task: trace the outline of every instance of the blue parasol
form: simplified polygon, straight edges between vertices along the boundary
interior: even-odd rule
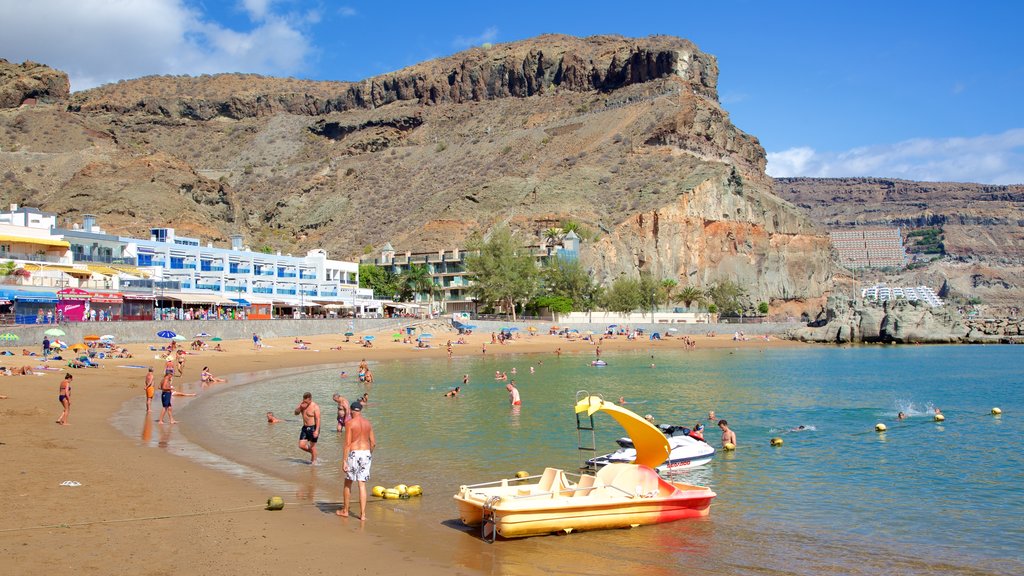
[[[375,339],[375,336],[370,335],[368,336],[364,336],[364,340],[373,341],[371,340]]]
[[[169,330],[164,330],[156,333],[157,336],[161,338],[173,339],[173,338],[178,335],[174,332]]]

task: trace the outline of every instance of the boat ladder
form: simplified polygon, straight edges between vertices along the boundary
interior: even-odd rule
[[[493,496],[484,502],[482,509],[481,539],[489,543],[495,542],[497,534],[494,506],[501,500],[501,496]]]
[[[576,426],[578,445],[579,469],[580,473],[593,471],[593,467],[586,462],[597,455],[595,424],[593,414],[576,413]],[[582,399],[589,397],[590,395],[587,391],[581,390],[576,393],[576,399],[577,403]]]

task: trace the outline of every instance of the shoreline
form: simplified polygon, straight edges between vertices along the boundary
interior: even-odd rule
[[[333,513],[332,502],[340,499],[340,486],[329,502],[317,502],[313,494],[272,514],[261,509],[270,495],[264,486],[180,457],[184,450],[173,442],[175,426],[152,423],[156,447],[115,427],[113,418],[137,403],[142,418],[144,370],[122,369],[120,365],[152,365],[159,368],[153,352],[131,344],[136,358],[106,361],[103,368],[75,370],[72,411],[66,428],[52,423],[59,412],[56,393],[63,371],[34,376],[0,377],[0,415],[0,447],[9,463],[0,475],[13,498],[0,528],[0,547],[14,573],[37,574],[83,570],[159,572],[187,566],[193,572],[223,571],[225,561],[230,563],[229,573],[270,574],[301,564],[311,573],[334,573],[339,558],[371,572],[431,574],[510,572],[503,554],[482,554],[491,548],[474,537],[451,530],[456,549],[447,550],[419,534],[414,523],[372,505],[365,525],[356,519],[340,520]],[[378,335],[379,344],[369,350],[345,344],[340,352],[327,350],[339,337],[311,336],[312,348],[323,352],[293,350],[289,338],[267,340],[269,347],[257,353],[247,341],[222,342],[228,353],[206,352],[187,356],[186,377],[175,382],[176,388],[197,388],[199,369],[208,364],[214,374],[235,378],[262,369],[310,370],[337,363],[382,362],[425,357],[445,358],[444,334],[438,334],[439,346],[421,352]],[[592,345],[549,336],[526,337],[505,346],[489,344],[489,335],[475,334],[453,349],[456,356],[481,355],[481,343],[487,341],[487,354],[550,353],[560,346],[567,355],[594,354]],[[698,348],[800,348],[806,344],[784,340],[736,342],[721,336],[714,339],[697,336]],[[620,338],[604,342],[603,349],[681,348],[679,341],[630,341]],[[158,396],[148,420],[159,416]],[[21,366],[29,357],[7,357]],[[80,482],[78,487],[60,486],[65,481]]]

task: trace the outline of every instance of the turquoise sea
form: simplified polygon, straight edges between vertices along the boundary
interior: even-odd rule
[[[524,355],[443,359],[443,352],[417,361],[378,363],[365,414],[375,426],[378,442],[370,485],[422,484],[424,496],[408,501],[371,502],[369,524],[398,538],[413,533],[437,546],[422,552],[465,570],[501,574],[565,573],[614,574],[636,571],[658,574],[1024,574],[1024,373],[1021,348],[1009,346],[961,346],[700,350],[689,352],[659,348],[606,356],[608,368],[591,368],[588,355]],[[627,407],[664,423],[691,424],[706,420],[709,409],[729,421],[740,442],[735,453],[718,452],[712,464],[678,476],[680,480],[709,485],[718,493],[709,518],[628,530],[585,533],[486,544],[458,524],[452,496],[460,485],[507,477],[522,469],[537,474],[547,465],[574,470],[579,464],[573,402],[578,389],[628,401]],[[152,445],[195,441],[194,456],[332,514],[339,497],[340,435],[334,433],[332,392],[353,399],[367,390],[351,375],[356,366],[335,366],[298,373],[251,375],[253,383],[208,390],[175,413],[184,424],[174,437],[147,439]],[[308,456],[296,447],[300,424],[292,411],[308,389],[326,414],[320,444],[322,465],[308,466]],[[521,411],[510,408],[504,382],[493,380],[496,369],[511,374],[524,397]],[[621,432],[611,418],[598,415],[599,445],[610,451]],[[460,383],[464,373],[471,377],[459,398],[445,398],[442,393]],[[269,426],[262,415],[269,409],[290,421]],[[720,447],[718,428],[708,425],[707,438]],[[945,423],[932,422],[932,407],[941,407]],[[783,447],[769,447],[770,437],[784,438]],[[890,429],[881,435],[872,429],[880,421]],[[1002,417],[989,414],[993,406],[1002,407]],[[899,410],[911,417],[897,423]]]

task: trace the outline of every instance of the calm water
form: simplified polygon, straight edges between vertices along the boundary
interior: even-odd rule
[[[659,348],[653,361],[648,351],[607,356],[608,368],[590,368],[586,356],[527,355],[493,358],[426,359],[377,365],[366,416],[374,423],[378,440],[371,485],[422,484],[426,495],[410,501],[382,501],[371,505],[370,521],[398,535],[415,532],[441,544],[433,554],[469,569],[505,574],[554,573],[619,573],[624,569],[667,574],[825,574],[1024,573],[1024,510],[1022,460],[1024,385],[1020,347],[892,347],[670,352]],[[490,480],[522,470],[539,473],[546,464],[573,469],[579,464],[572,401],[581,388],[613,400],[623,395],[636,413],[652,413],[659,422],[687,424],[706,419],[708,409],[729,420],[739,439],[737,452],[718,453],[712,464],[680,476],[681,480],[710,485],[718,494],[708,519],[618,531],[575,534],[485,545],[459,527],[451,497],[459,485]],[[206,458],[331,511],[327,503],[339,500],[340,436],[334,433],[331,393],[340,392],[351,400],[365,390],[355,379],[338,377],[349,366],[281,376],[244,386],[209,391],[179,411],[185,435],[228,460]],[[324,465],[311,467],[296,446],[300,422],[290,414],[308,389],[327,415],[319,446]],[[524,402],[520,412],[509,408],[504,383],[493,380],[494,371],[514,368]],[[610,417],[598,415],[599,445],[611,450],[620,431]],[[457,399],[441,396],[469,373],[470,384]],[[269,409],[290,421],[268,426],[262,416]],[[948,419],[941,425],[931,421],[930,408],[938,405]],[[772,436],[785,438],[783,448],[768,447]],[[709,426],[708,438],[719,447],[718,430]],[[884,435],[872,431],[878,421],[890,426]],[[902,424],[894,419],[900,409],[912,416]],[[1004,409],[1001,418],[988,414],[993,405]],[[591,560],[580,565],[580,552]],[[810,430],[792,433],[799,424]]]

